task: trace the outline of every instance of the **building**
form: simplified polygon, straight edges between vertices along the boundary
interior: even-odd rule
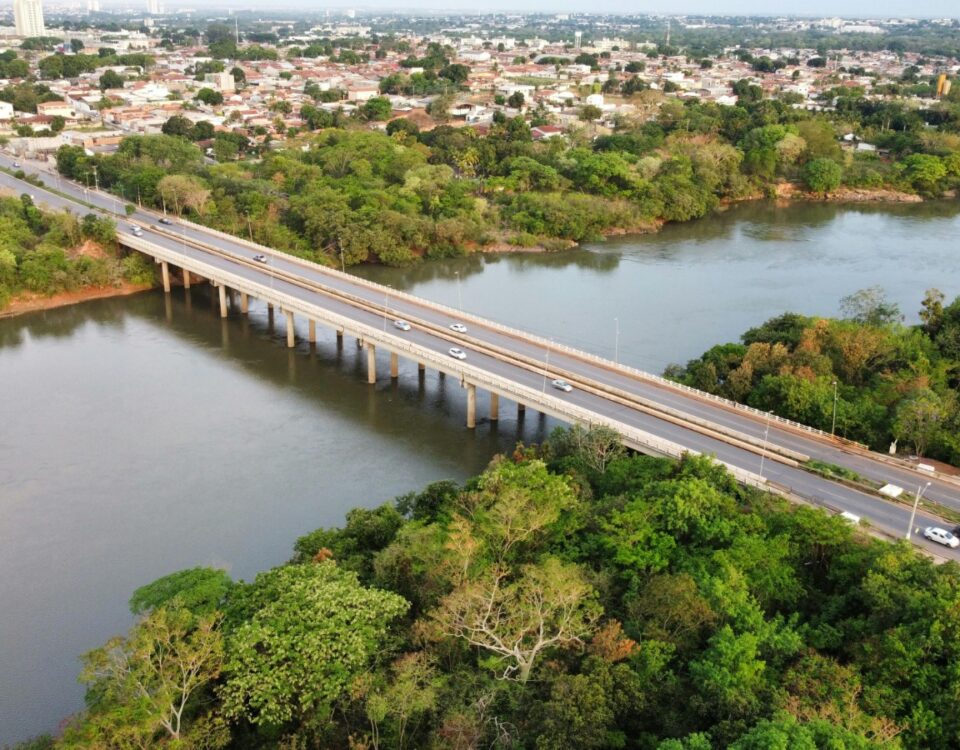
[[[41,0],[14,0],[14,14],[16,31],[17,35],[25,37],[38,37],[46,35]]]
[[[579,50],[582,48],[582,31],[576,31],[574,37],[574,49]]]
[[[160,10],[160,5],[159,0],[147,0],[147,10],[148,14],[153,15],[159,15],[161,11]]]

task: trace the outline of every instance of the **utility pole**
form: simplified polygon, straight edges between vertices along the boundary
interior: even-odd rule
[[[831,436],[834,436],[835,432],[836,420],[837,412],[838,390],[838,380],[833,380],[832,384],[834,389],[833,410],[832,424],[831,431]]]
[[[914,521],[919,502],[921,497],[928,487],[932,485],[929,481],[924,485],[919,485],[915,494],[915,502],[914,502],[907,530],[904,538],[909,541],[910,540]]]

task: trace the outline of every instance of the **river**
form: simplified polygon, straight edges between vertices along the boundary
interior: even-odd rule
[[[254,305],[249,319],[220,320],[206,290],[148,293],[0,320],[0,744],[49,730],[82,703],[77,656],[130,625],[126,601],[134,588],[169,572],[194,565],[217,565],[244,579],[289,557],[295,537],[321,526],[339,525],[349,507],[375,505],[441,478],[461,479],[480,470],[494,453],[544,436],[555,424],[530,411],[519,425],[512,405],[502,405],[500,425],[481,423],[473,433],[464,429],[465,400],[459,384],[401,362],[401,379],[366,386],[364,361],[349,337],[338,350],[332,333],[322,331],[317,347],[284,348],[282,322],[271,332],[264,308]],[[753,203],[654,235],[613,240],[557,255],[478,256],[428,263],[408,269],[363,268],[366,277],[654,371],[688,359],[783,310],[834,315],[841,297],[867,286],[880,285],[913,321],[925,288],[939,286],[951,299],[960,292],[960,205],[932,203],[888,208],[811,204],[779,209]]]

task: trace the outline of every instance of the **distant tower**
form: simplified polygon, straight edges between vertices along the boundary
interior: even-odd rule
[[[45,36],[45,28],[41,0],[14,0],[14,12],[16,32],[18,36],[31,37]]]
[[[582,31],[576,31],[575,34],[574,48],[578,50],[582,48]]]
[[[671,21],[668,17],[667,22],[667,28],[666,33],[665,46],[669,47],[670,43],[671,29]]]
[[[87,12],[100,12],[100,0],[87,0]]]
[[[153,15],[160,15],[159,0],[147,0],[147,10],[148,14]]]
[[[348,18],[353,19],[356,17],[356,11],[352,9],[346,10],[346,14]]]

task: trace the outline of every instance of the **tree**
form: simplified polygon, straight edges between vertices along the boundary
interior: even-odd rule
[[[165,204],[173,206],[178,215],[185,209],[193,210],[202,215],[211,191],[205,187],[197,178],[186,175],[173,174],[162,177],[157,186],[158,193]]]
[[[279,725],[311,713],[326,714],[381,649],[390,623],[407,611],[408,603],[396,594],[362,587],[353,573],[339,569],[333,562],[286,566],[257,576],[253,584],[239,593],[240,623],[228,640],[222,696],[225,713],[261,725]]]
[[[361,112],[364,119],[371,121],[384,121],[389,119],[392,113],[392,106],[390,100],[384,97],[373,97],[365,102],[361,108]]]
[[[209,106],[217,106],[222,104],[224,100],[223,95],[219,92],[205,86],[198,91],[195,97],[197,100]]]
[[[936,336],[942,326],[944,314],[944,308],[943,303],[945,299],[945,295],[938,289],[932,288],[927,290],[921,305],[922,308],[919,315],[924,331],[932,338]]]
[[[438,697],[438,689],[442,684],[442,680],[430,663],[428,655],[422,652],[406,654],[395,661],[391,668],[391,679],[375,686],[366,697],[365,712],[372,729],[373,748],[380,748],[384,731],[389,731],[391,740],[388,746],[401,750],[408,745],[408,730],[426,713],[436,708]]]
[[[70,40],[70,45],[71,51],[75,54],[79,53],[80,51],[84,49],[84,44],[80,39],[74,38]]]
[[[198,616],[207,615],[219,609],[233,584],[228,574],[224,570],[197,567],[176,572],[136,589],[129,602],[130,611],[136,615],[143,614],[162,607],[168,607],[174,604]]]
[[[577,566],[550,557],[540,563],[523,566],[518,576],[513,577],[504,565],[495,565],[459,586],[445,598],[431,616],[431,623],[440,635],[462,639],[471,645],[488,651],[498,657],[502,664],[501,679],[516,677],[522,684],[527,682],[536,663],[548,648],[580,645],[592,632],[601,612],[595,593]]]
[[[600,119],[603,115],[602,109],[594,105],[586,105],[581,108],[578,116],[581,121],[586,122],[593,122]]]
[[[161,131],[164,135],[179,136],[189,138],[193,130],[193,122],[187,118],[180,115],[174,115],[167,120],[162,126]]]
[[[900,164],[905,179],[916,189],[926,193],[937,193],[941,182],[947,175],[947,170],[941,158],[928,154],[910,154]]]
[[[928,389],[922,389],[903,400],[897,409],[893,429],[896,438],[905,440],[911,444],[917,456],[923,456],[927,448],[936,438],[945,420],[946,414],[942,401],[937,394]]]
[[[139,733],[145,740],[162,731],[169,739],[180,740],[193,697],[219,675],[223,659],[223,640],[219,629],[220,619],[218,612],[197,619],[184,609],[157,608],[135,625],[128,637],[116,637],[83,657],[84,665],[80,678],[95,699],[90,714],[76,731],[79,738],[92,739],[91,735],[106,739],[105,747],[126,746],[105,738]]]
[[[816,193],[825,194],[839,188],[842,176],[842,170],[839,164],[830,159],[822,158],[810,160],[804,167],[802,173],[804,182],[809,190]]]
[[[241,86],[246,83],[246,78],[245,73],[241,67],[235,66],[230,70],[230,73],[234,79],[236,85]]]
[[[524,105],[525,101],[525,97],[523,93],[519,91],[516,91],[507,98],[506,103],[510,108],[517,109],[521,109]]]
[[[889,325],[901,319],[902,317],[899,306],[888,301],[882,288],[877,286],[859,290],[851,295],[843,297],[840,301],[840,308],[846,319],[851,320],[862,325],[878,327]]]

